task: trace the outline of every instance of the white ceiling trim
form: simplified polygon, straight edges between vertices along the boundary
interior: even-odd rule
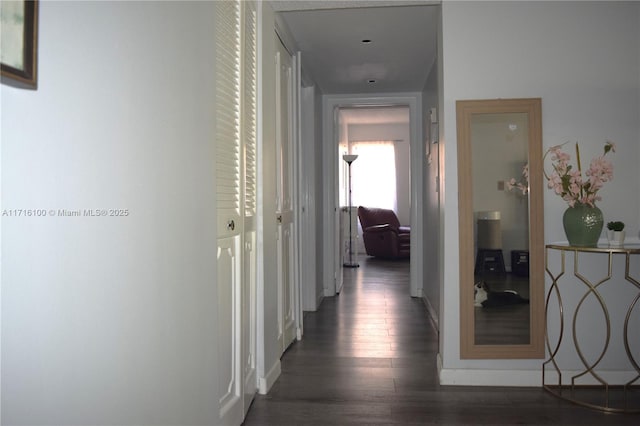
[[[313,10],[328,9],[354,8],[371,7],[406,6],[441,4],[441,1],[418,0],[410,1],[401,1],[397,0],[387,1],[379,0],[361,1],[357,0],[347,1],[313,0],[271,0],[270,3],[274,11],[278,12],[287,11]]]

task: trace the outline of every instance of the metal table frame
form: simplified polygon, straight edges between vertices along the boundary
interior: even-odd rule
[[[619,247],[611,247],[607,245],[600,245],[596,247],[576,247],[565,244],[550,244],[545,246],[545,269],[552,281],[546,297],[545,306],[545,342],[549,357],[542,365],[543,388],[559,398],[584,406],[608,412],[633,413],[640,413],[640,407],[630,405],[627,398],[632,388],[637,388],[640,377],[640,365],[632,353],[629,343],[629,319],[634,308],[640,299],[640,281],[631,277],[629,271],[631,256],[640,254],[640,244],[630,244]],[[637,374],[628,383],[616,384],[611,384],[601,377],[596,368],[605,355],[609,347],[611,332],[611,322],[608,308],[602,296],[598,290],[600,286],[611,279],[613,258],[614,254],[622,254],[626,257],[625,270],[625,280],[633,284],[638,290],[637,294],[631,301],[626,313],[623,335],[624,345],[627,357]],[[583,371],[571,377],[571,384],[562,385],[562,372],[555,359],[561,345],[564,335],[565,320],[563,302],[558,281],[565,273],[565,259],[567,253],[574,253],[574,276],[580,280],[585,286],[585,291],[578,303],[572,316],[572,331],[574,348],[584,367]],[[585,357],[576,336],[576,320],[584,301],[590,296],[595,297],[603,311],[606,324],[606,340],[602,351],[597,359],[591,363]],[[608,275],[595,284],[591,282],[579,272],[579,253],[599,253],[608,256]],[[557,300],[560,316],[559,332],[558,341],[552,344],[548,332],[548,313],[550,298],[555,295]],[[604,390],[604,404],[597,404],[581,400],[576,394],[578,389],[587,387]],[[549,251],[559,251],[561,255],[561,270],[555,277],[549,269]],[[622,389],[624,404],[620,407],[614,407],[610,405],[610,393],[615,389]],[[587,375],[592,377],[600,384],[594,386],[576,385],[576,379]],[[552,367],[558,377],[558,384],[547,384],[546,370]]]

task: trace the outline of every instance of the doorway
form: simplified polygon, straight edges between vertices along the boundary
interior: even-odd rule
[[[342,165],[338,157],[340,137],[340,126],[339,113],[341,109],[356,108],[382,108],[401,107],[407,109],[409,117],[408,128],[408,142],[410,153],[410,193],[409,224],[412,228],[411,253],[423,253],[423,238],[416,238],[415,235],[422,235],[423,225],[418,218],[423,217],[423,185],[421,172],[425,155],[421,128],[423,123],[418,112],[421,102],[421,94],[404,96],[384,95],[373,97],[356,97],[326,96],[324,104],[324,149],[323,158],[324,174],[326,178],[323,196],[324,206],[335,208],[324,208],[323,228],[335,231],[325,233],[325,242],[323,246],[323,259],[324,277],[328,277],[324,283],[325,296],[333,296],[338,292],[342,284],[342,257],[339,238],[340,210],[339,169]],[[423,297],[422,282],[423,269],[419,260],[415,255],[410,263],[410,296],[415,297]]]
[[[365,107],[351,106],[339,108],[338,115],[339,138],[338,143],[338,189],[341,214],[341,248],[343,257],[358,257],[365,258],[367,254],[363,239],[361,225],[357,218],[357,206],[393,210],[402,226],[410,226],[411,184],[409,110],[408,106],[387,106]],[[349,204],[353,206],[351,210],[353,234],[351,240],[345,224],[349,222]],[[344,155],[357,155],[350,166],[342,160]]]

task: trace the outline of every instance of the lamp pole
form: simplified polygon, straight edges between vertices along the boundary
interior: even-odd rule
[[[348,192],[349,226],[349,261],[343,264],[344,267],[359,267],[358,263],[353,261],[352,238],[353,240],[352,231],[352,198],[351,175],[351,166],[353,162],[357,159],[358,155],[343,155],[343,159],[348,165]]]

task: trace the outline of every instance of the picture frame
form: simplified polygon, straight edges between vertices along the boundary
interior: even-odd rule
[[[1,79],[3,84],[24,88],[37,89],[37,51],[38,17],[39,0],[12,0],[0,2],[1,37],[2,45],[0,56]]]

